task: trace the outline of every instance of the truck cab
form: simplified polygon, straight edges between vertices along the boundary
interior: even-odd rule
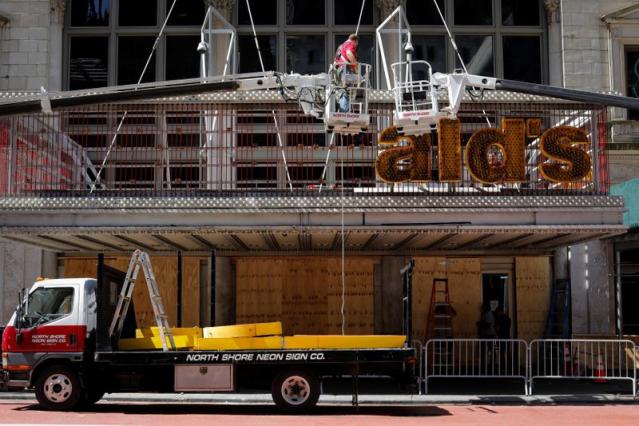
[[[54,364],[64,364],[81,363],[86,355],[88,341],[92,340],[96,326],[96,280],[88,278],[62,279],[43,280],[36,282],[24,297],[11,318],[2,337],[2,368],[9,373],[8,387],[13,388],[23,388],[31,386],[42,370]]]

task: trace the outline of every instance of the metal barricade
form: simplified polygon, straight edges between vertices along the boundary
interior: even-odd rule
[[[529,384],[529,392],[532,393],[534,380],[543,378],[548,379],[591,379],[595,381],[618,380],[630,380],[632,384],[632,393],[636,396],[636,357],[637,353],[635,345],[631,340],[579,339],[540,339],[530,342],[528,360]]]
[[[527,372],[528,362],[528,347],[525,341],[517,339],[431,339],[426,343],[424,361],[424,373],[425,392],[428,393],[428,381],[432,378],[480,378],[521,379],[524,383],[524,387],[527,392],[528,376]]]

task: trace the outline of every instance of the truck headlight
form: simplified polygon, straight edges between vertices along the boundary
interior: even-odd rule
[[[3,369],[7,369],[8,365],[8,355],[7,353],[3,353],[2,356],[2,367]]]

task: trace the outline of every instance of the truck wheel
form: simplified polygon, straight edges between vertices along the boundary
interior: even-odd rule
[[[281,373],[276,376],[272,384],[272,396],[275,403],[279,408],[289,411],[298,412],[309,409],[315,406],[320,396],[320,385],[318,380],[312,375],[305,371],[293,370]]]
[[[46,368],[38,377],[35,383],[35,391],[36,397],[41,406],[48,410],[69,410],[75,407],[81,401],[83,392],[77,373],[72,369],[63,365],[57,365]]]

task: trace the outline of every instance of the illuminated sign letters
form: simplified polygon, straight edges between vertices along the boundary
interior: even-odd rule
[[[530,127],[524,119],[507,118],[502,121],[501,129],[487,128],[473,132],[465,147],[465,163],[472,178],[480,183],[526,182],[526,135]],[[416,136],[400,135],[394,127],[389,127],[380,134],[379,146],[389,146],[379,154],[376,164],[377,175],[382,180],[390,183],[411,182],[427,182],[433,180],[433,155],[431,134],[427,134]],[[560,183],[577,181],[589,176],[591,169],[591,156],[577,145],[590,144],[587,136],[583,130],[567,126],[560,126],[544,131],[539,140],[539,145],[543,158],[540,168],[541,175],[548,181]],[[443,120],[439,123],[437,147],[438,177],[439,182],[453,182],[460,181],[462,177],[461,125],[459,120]],[[539,120],[528,120],[529,123],[538,123]]]

